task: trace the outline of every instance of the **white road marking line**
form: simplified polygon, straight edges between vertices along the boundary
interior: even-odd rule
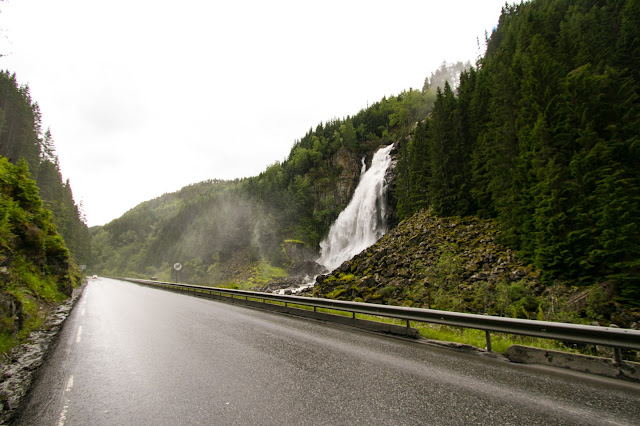
[[[65,392],[69,392],[72,389],[74,380],[74,376],[72,375],[71,375],[67,383],[67,388],[66,386]]]
[[[65,404],[61,413],[60,414],[57,426],[64,426],[64,424],[66,420],[66,416],[69,408],[70,401],[69,397],[65,399]],[[73,375],[69,377],[65,391],[66,392],[70,392],[73,386],[74,377]]]
[[[64,423],[66,419],[66,415],[69,407],[68,404],[69,401],[67,400],[62,412],[61,411],[57,425],[58,426],[64,426]]]
[[[85,315],[86,311],[86,309],[84,308],[82,308],[80,315],[83,316]]]
[[[78,329],[76,337],[76,343],[79,343],[81,341],[82,327],[83,326],[79,326]]]

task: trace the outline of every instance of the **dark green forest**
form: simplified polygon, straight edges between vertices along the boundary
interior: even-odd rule
[[[605,284],[614,290],[614,299],[628,307],[640,307],[640,231],[638,227],[640,193],[638,75],[640,6],[636,0],[583,1],[539,0],[504,7],[497,28],[486,37],[486,53],[474,66],[444,65],[426,79],[423,87],[385,98],[349,117],[323,122],[296,141],[287,157],[267,167],[259,176],[238,180],[201,182],[141,204],[107,225],[92,229],[92,266],[97,273],[173,279],[171,264],[183,263],[180,280],[207,284],[255,287],[288,274],[293,261],[287,246],[304,246],[311,257],[340,211],[346,206],[357,183],[362,157],[369,161],[376,148],[393,142],[398,146],[396,173],[391,199],[392,226],[426,209],[441,217],[472,216],[496,221],[499,242],[539,272],[542,285],[588,286]]]
[[[75,202],[69,181],[63,181],[53,138],[51,131],[42,129],[42,119],[38,104],[32,100],[28,86],[23,86],[18,83],[16,75],[3,70],[0,74],[0,154],[15,163],[21,160],[26,162],[31,178],[35,180],[39,191],[39,195],[47,209],[53,212],[53,222],[61,235],[77,264],[87,264],[90,254],[90,236],[79,205]]]
[[[502,243],[518,250],[521,256],[542,271],[543,282],[550,284],[557,280],[577,286],[609,281],[618,287],[620,300],[629,305],[640,306],[640,114],[638,97],[640,60],[640,3],[636,1],[581,1],[537,0],[504,8],[497,28],[488,40],[486,54],[474,67],[462,73],[457,91],[447,84],[438,89],[433,112],[419,123],[411,140],[403,143],[400,148],[397,193],[399,218],[407,218],[419,210],[430,207],[440,216],[476,215],[499,220]]]

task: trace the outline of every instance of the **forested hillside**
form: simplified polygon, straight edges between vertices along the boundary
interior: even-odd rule
[[[220,285],[257,286],[286,275],[296,260],[291,253],[310,258],[340,211],[345,207],[357,183],[361,158],[369,159],[377,147],[395,142],[398,146],[396,174],[391,200],[393,210],[392,225],[427,209],[436,217],[471,216],[495,222],[495,240],[535,273],[540,293],[551,286],[606,287],[607,296],[628,307],[640,306],[640,194],[639,36],[640,6],[636,0],[585,1],[538,0],[504,7],[497,28],[486,38],[486,54],[456,77],[459,66],[444,66],[429,77],[420,91],[412,89],[377,102],[353,116],[322,123],[295,143],[287,158],[268,167],[261,175],[232,182],[204,182],[142,204],[106,226],[93,229],[94,267],[103,273],[173,278],[171,264],[183,262],[180,280]],[[288,249],[304,246],[306,251]]]
[[[89,261],[90,245],[90,236],[79,206],[75,201],[69,181],[64,181],[60,172],[59,164],[51,131],[42,129],[41,114],[37,103],[32,100],[28,87],[19,85],[15,75],[3,70],[0,74],[0,154],[15,163],[22,159],[28,166],[31,178],[35,180],[39,190],[39,196],[47,208],[53,212],[53,221],[77,264],[85,264]]]
[[[172,276],[171,266],[177,261],[183,264],[182,279],[194,282],[237,285],[264,284],[271,278],[284,276],[294,260],[287,253],[286,244],[304,245],[308,251],[317,253],[318,245],[339,213],[347,204],[358,181],[363,156],[370,161],[373,150],[407,135],[411,124],[427,114],[433,102],[434,91],[409,90],[397,96],[382,100],[353,116],[320,124],[295,143],[286,159],[271,165],[257,176],[231,182],[215,181],[198,183],[142,204],[105,226],[92,229],[93,260],[92,267],[101,274],[158,276],[169,280]]]
[[[71,295],[72,290],[82,278],[80,269],[74,260],[84,261],[88,259],[90,242],[88,230],[73,199],[69,183],[62,181],[50,131],[42,132],[38,105],[32,102],[27,87],[18,85],[15,76],[3,71],[0,75],[0,352],[4,352],[42,324],[50,309],[58,303]]]
[[[381,146],[408,137],[411,128],[429,112],[435,98],[435,87],[445,81],[454,81],[465,64],[444,64],[431,74],[422,90],[411,89],[398,95],[383,99],[352,116],[321,123],[293,144],[291,151],[284,160],[270,165],[258,176],[232,181],[214,180],[195,184],[138,205],[119,218],[103,226],[92,228],[92,269],[102,275],[156,277],[167,280],[175,279],[172,264],[181,262],[180,280],[209,284],[247,287],[264,286],[272,279],[285,277],[296,262],[317,257],[319,243],[337,216],[348,203],[359,179],[363,158],[370,161],[374,151]]]
[[[638,95],[640,60],[640,3],[632,0],[585,1],[537,0],[504,8],[497,28],[488,41],[486,54],[475,67],[462,73],[456,95],[449,85],[439,90],[432,113],[419,124],[411,141],[402,144],[399,157],[397,198],[399,218],[407,218],[421,209],[432,207],[435,214],[444,216],[469,215],[498,219],[501,243],[519,251],[521,257],[542,271],[542,283],[549,285],[557,281],[578,286],[606,282],[617,288],[619,300],[628,305],[640,306],[640,108]]]

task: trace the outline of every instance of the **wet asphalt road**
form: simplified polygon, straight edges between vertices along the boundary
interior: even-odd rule
[[[546,368],[518,365],[406,340],[387,337],[335,325],[250,309],[103,278],[90,282],[62,330],[59,340],[40,373],[17,425],[176,425],[199,424],[222,425],[380,424],[385,425],[420,424],[464,425],[473,424],[640,424],[640,385]]]

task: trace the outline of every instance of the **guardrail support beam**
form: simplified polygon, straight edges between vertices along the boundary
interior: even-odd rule
[[[622,353],[620,348],[616,347],[613,348],[614,361],[616,365],[621,366],[624,362],[622,357]]]
[[[492,350],[490,332],[505,333],[604,346],[614,348],[614,361],[619,365],[623,365],[621,349],[640,351],[640,330],[612,328],[577,324],[570,324],[500,317],[434,310],[420,308],[402,307],[287,295],[280,295],[242,290],[214,288],[183,284],[161,283],[129,278],[116,278],[141,284],[149,284],[176,290],[202,293],[207,291],[232,298],[253,298],[264,303],[282,303],[286,306],[297,304],[313,307],[313,311],[317,313],[317,308],[338,310],[352,313],[352,317],[356,318],[356,313],[396,318],[405,321],[408,329],[411,321],[430,323],[481,330],[485,330],[487,352]]]

